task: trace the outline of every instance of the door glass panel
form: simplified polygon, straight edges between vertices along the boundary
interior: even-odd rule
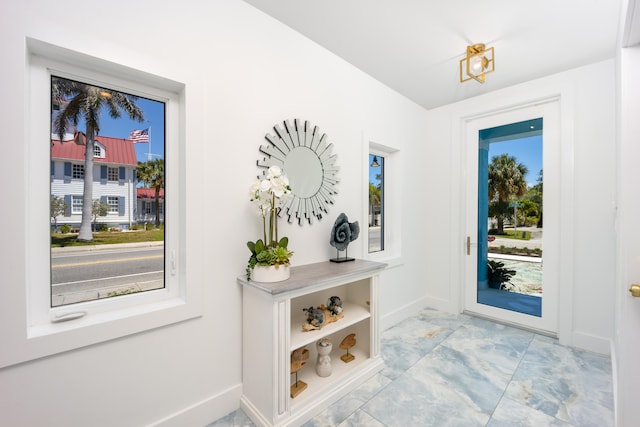
[[[542,118],[481,130],[479,135],[478,186],[478,285],[477,302],[534,316],[541,317],[543,296],[542,273],[543,210],[542,201],[543,178],[542,155]]]

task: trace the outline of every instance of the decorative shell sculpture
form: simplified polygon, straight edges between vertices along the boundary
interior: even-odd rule
[[[331,233],[330,244],[338,250],[336,251],[345,251],[345,256],[341,258],[338,256],[330,261],[337,262],[350,261],[355,259],[347,257],[346,252],[349,243],[357,239],[359,235],[360,229],[358,221],[349,223],[347,215],[345,213],[341,213],[336,220]]]

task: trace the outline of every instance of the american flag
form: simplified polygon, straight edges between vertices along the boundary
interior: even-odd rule
[[[133,141],[134,145],[136,143],[144,143],[149,142],[149,128],[142,130],[133,130],[130,134],[128,139]]]

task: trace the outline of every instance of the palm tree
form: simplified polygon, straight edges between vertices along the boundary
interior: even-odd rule
[[[369,184],[369,205],[371,217],[370,226],[375,224],[375,207],[380,205],[381,201],[381,190],[371,182]]]
[[[164,165],[164,159],[155,159],[144,162],[138,162],[138,164],[136,172],[138,180],[143,182],[150,188],[154,188],[155,192],[155,209],[156,217],[155,224],[157,228],[160,224],[160,190],[164,188],[165,184]]]
[[[498,221],[498,234],[504,234],[504,222],[505,212],[503,212],[505,206],[508,206],[508,201],[517,198],[521,197],[527,192],[527,185],[525,178],[528,169],[523,163],[517,163],[516,158],[505,153],[492,158],[488,168],[488,190],[489,200],[495,202],[494,204],[500,208],[493,211]]]
[[[52,103],[57,104],[61,98],[65,100],[59,112],[54,119],[54,128],[62,143],[66,129],[70,124],[77,126],[80,119],[84,119],[86,130],[85,139],[79,135],[75,138],[75,142],[85,146],[84,182],[82,214],[81,224],[77,240],[85,242],[93,241],[93,236],[91,228],[92,218],[93,162],[95,139],[100,130],[100,114],[105,107],[111,118],[116,119],[121,117],[121,109],[132,119],[140,122],[144,121],[144,113],[136,104],[138,97],[113,90],[98,87],[57,77],[52,77]]]

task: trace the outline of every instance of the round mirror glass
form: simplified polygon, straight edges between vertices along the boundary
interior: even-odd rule
[[[294,194],[301,198],[308,198],[313,196],[318,193],[323,181],[322,165],[319,158],[312,150],[307,147],[296,147],[288,153],[285,160],[283,169],[289,180],[290,186]]]

